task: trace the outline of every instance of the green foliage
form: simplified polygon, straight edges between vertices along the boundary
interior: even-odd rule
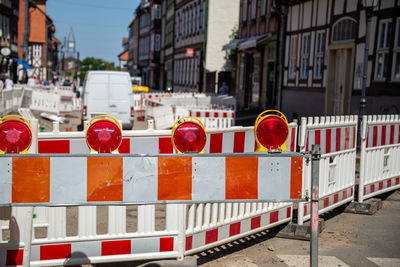
[[[233,49],[235,50],[226,50],[225,59],[225,68],[233,68],[233,71],[236,67],[236,65],[238,53],[237,49]],[[236,24],[232,29],[232,31],[230,35],[229,36],[229,42],[231,42],[236,39],[238,39],[238,25]]]
[[[92,70],[117,70],[117,68],[115,67],[113,62],[108,62],[98,58],[91,57],[87,57],[81,61],[80,64],[80,73],[81,71],[80,77],[81,81],[83,81],[86,75],[87,71]]]

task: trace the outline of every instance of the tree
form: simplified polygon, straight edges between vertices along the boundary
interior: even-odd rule
[[[117,70],[113,62],[109,62],[105,61],[102,59],[91,57],[87,57],[81,61],[80,64],[80,77],[81,81],[83,81],[86,75],[87,71],[92,70]]]
[[[225,64],[224,69],[227,71],[235,70],[236,66],[237,59],[238,53],[237,49],[233,49],[231,50],[226,50],[224,59],[225,57]],[[229,42],[231,42],[236,39],[238,38],[238,25],[236,24],[232,29],[231,33],[229,37]]]

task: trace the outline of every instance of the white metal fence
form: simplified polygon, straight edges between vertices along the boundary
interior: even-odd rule
[[[306,152],[311,151],[311,146],[314,144],[320,145],[321,151],[321,157],[319,171],[319,215],[346,203],[353,201],[354,197],[355,173],[356,156],[357,116],[333,116],[330,117],[302,118],[300,134],[300,152]],[[298,223],[301,224],[310,218],[310,203],[299,203],[298,214]],[[303,187],[304,190],[310,190],[311,182],[311,169],[309,166],[304,172],[305,177]]]
[[[399,115],[376,115],[372,116],[364,116],[362,121],[361,142],[361,153],[358,201],[362,202],[366,199],[385,192],[400,188],[400,120]]]

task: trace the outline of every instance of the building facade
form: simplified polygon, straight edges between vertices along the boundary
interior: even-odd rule
[[[336,115],[359,114],[360,98],[362,89],[365,45],[366,41],[366,10],[361,1],[329,0],[315,0],[311,1],[300,1],[288,7],[285,54],[285,67],[282,96],[282,111],[290,116]],[[367,105],[366,114],[400,113],[400,1],[386,0],[381,0],[373,10],[371,16],[367,77],[366,84]]]
[[[275,101],[276,97],[276,76],[277,32],[278,28],[276,16],[271,13],[271,1],[265,0],[240,0],[240,12],[238,34],[238,38],[225,46],[224,49],[231,49],[237,51],[236,81],[234,94],[237,100],[239,110],[249,111],[256,114],[263,110],[272,108],[276,105]]]
[[[123,52],[122,52],[118,55],[119,63],[119,67],[121,71],[128,71],[129,50],[129,40],[127,37],[123,37],[122,42],[122,44]]]
[[[19,0],[5,0],[0,2],[0,52],[0,74],[5,74],[10,75],[11,79],[15,82],[17,81],[17,62],[12,59],[18,57],[18,41],[17,37],[18,33],[18,24]]]
[[[128,72],[129,70],[131,76],[136,76],[140,74],[138,71],[138,56],[139,26],[139,21],[138,17],[135,17],[129,26],[128,45],[128,60],[127,64]]]
[[[161,59],[162,73],[161,77],[160,88],[169,91],[173,90],[174,56],[174,25],[175,21],[174,17],[175,13],[175,0],[165,0],[162,4],[162,42]]]
[[[238,22],[239,10],[239,0],[177,0],[175,5],[174,62],[174,91],[217,92],[217,86],[216,79],[218,72],[223,71],[225,64],[225,52],[221,50],[223,45],[229,42],[229,37],[233,29]]]
[[[139,20],[138,53],[138,69],[139,69],[143,84],[154,89],[160,89],[160,74],[161,70],[160,65],[161,35],[161,16],[162,12],[161,7],[161,0],[142,0],[136,11],[136,16]]]

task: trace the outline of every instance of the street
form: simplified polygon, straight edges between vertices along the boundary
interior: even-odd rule
[[[383,199],[383,208],[373,216],[352,214],[334,211],[325,215],[325,228],[319,236],[319,260],[320,266],[400,266],[400,191],[398,190]],[[198,264],[205,267],[230,266],[252,267],[261,266],[309,266],[309,241],[304,241],[278,238],[269,233],[261,233],[255,238],[248,238],[244,242],[238,241],[227,247],[205,253],[199,255]]]

